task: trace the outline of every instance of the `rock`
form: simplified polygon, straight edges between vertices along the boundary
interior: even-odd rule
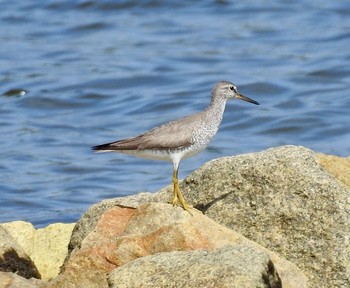
[[[5,272],[12,272],[18,275],[28,279],[32,277],[39,278],[40,280],[40,274],[34,264],[18,243],[12,238],[7,231],[7,230],[0,226],[0,271]]]
[[[0,287],[19,288],[33,288],[40,287],[40,284],[42,284],[42,281],[34,278],[28,279],[22,277],[14,273],[6,272],[0,272],[0,282],[1,286]]]
[[[47,226],[47,227],[36,230],[31,223],[20,221],[14,221],[16,222],[5,223],[0,226],[5,228],[8,232],[20,245],[35,264],[41,275],[43,280],[48,280],[57,276],[60,270],[60,268],[68,252],[68,245],[74,224],[68,224],[58,223]]]
[[[72,236],[77,245],[67,258],[58,277],[48,283],[46,287],[88,287],[90,288],[107,287],[107,282],[106,275],[117,266],[108,260],[107,256],[113,252],[114,243],[116,238],[122,234],[126,228],[126,226],[134,212],[135,208],[119,207],[113,207],[105,209],[104,213],[97,213],[97,218],[91,221],[96,223],[91,231],[82,231],[86,236],[80,243],[76,241],[77,237]],[[79,235],[82,229],[74,229]],[[87,228],[83,225],[79,227]],[[91,208],[95,210],[96,206]],[[105,206],[104,202],[102,205]]]
[[[295,265],[229,229],[218,224],[195,210],[192,216],[181,208],[162,203],[150,203],[141,205],[136,208],[123,206],[116,206],[108,208],[101,214],[94,227],[81,242],[77,243],[63,267],[61,274],[49,283],[47,287],[73,287],[77,285],[81,287],[108,287],[105,275],[117,267],[130,263],[138,258],[163,252],[177,251],[204,250],[212,251],[229,245],[233,246],[244,245],[269,256],[277,271],[283,283],[283,287],[306,287],[306,278]],[[265,261],[259,266],[258,270],[265,266]]]
[[[336,179],[343,184],[347,186],[348,189],[350,189],[350,157],[346,158],[344,158],[332,155],[327,155],[319,153],[317,156],[319,163]]]
[[[350,287],[350,243],[349,239],[350,231],[350,194],[348,182],[350,173],[348,164],[349,158],[344,159],[332,156],[318,156],[312,151],[303,147],[289,146],[283,146],[266,150],[259,153],[253,153],[217,159],[209,162],[186,178],[180,185],[188,202],[192,204],[212,219],[242,234],[248,238],[264,246],[296,264],[305,272],[309,279],[311,287]],[[170,200],[172,186],[159,192],[157,196],[158,201]]]
[[[205,287],[238,287],[242,288],[261,287],[278,288],[282,287],[282,283],[268,254],[247,244],[238,244],[234,246],[229,246],[213,251],[200,250],[198,251],[177,251],[157,254],[140,258],[137,259],[113,270],[109,276],[108,282],[110,288],[149,287],[186,287],[190,288]]]
[[[5,223],[0,224],[0,227],[3,227],[11,236],[21,247],[28,256],[31,256],[33,253],[34,244],[33,246],[35,236],[34,236],[36,231],[34,227],[31,223],[23,221],[15,221],[11,222]]]
[[[101,215],[108,209],[112,207],[117,205],[131,207],[135,208],[139,205],[143,203],[149,203],[154,201],[155,195],[152,193],[141,193],[131,196],[123,197],[112,199],[104,200],[90,207],[86,213],[82,216],[76,224],[73,230],[71,238],[69,244],[69,251],[71,251],[77,247],[80,247],[80,244],[90,231],[94,229]]]
[[[36,235],[34,245],[34,250],[32,256],[31,256],[34,262],[37,266],[39,270],[42,274],[42,279],[48,280],[53,278],[57,276],[64,261],[64,260],[68,253],[68,244],[75,224],[54,223],[44,228],[38,229]]]

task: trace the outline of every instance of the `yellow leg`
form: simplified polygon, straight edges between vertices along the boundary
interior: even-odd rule
[[[174,196],[172,202],[172,203],[175,207],[178,203],[178,201],[179,201],[184,210],[185,210],[191,214],[192,215],[191,211],[190,213],[190,208],[191,208],[186,202],[183,196],[178,183],[178,172],[179,171],[175,170],[173,172],[172,182],[173,180]]]
[[[177,206],[178,204],[178,198],[177,193],[178,195],[177,190],[179,189],[178,186],[178,180],[175,175],[175,171],[174,170],[172,179],[173,183],[173,195],[174,193],[172,203],[173,206]]]

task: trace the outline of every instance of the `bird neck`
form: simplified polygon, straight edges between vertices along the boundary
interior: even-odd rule
[[[217,119],[218,121],[218,123],[219,125],[222,119],[226,104],[226,99],[215,99],[215,101],[212,100],[206,110],[209,117],[211,117],[211,119]]]

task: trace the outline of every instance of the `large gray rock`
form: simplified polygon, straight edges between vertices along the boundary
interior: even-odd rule
[[[235,246],[227,246],[212,252],[203,250],[197,251],[177,251],[158,254],[137,259],[113,270],[108,279],[109,287],[113,288],[180,287],[196,288],[200,287],[204,288],[209,287],[222,288],[220,287],[261,288],[282,288],[282,283],[268,254],[249,245],[240,244]]]
[[[306,273],[312,287],[350,287],[350,189],[341,179],[349,179],[350,171],[348,163],[349,158],[341,158],[341,165],[342,169],[335,178],[334,166],[338,166],[333,162],[333,169],[328,171],[323,157],[322,159],[312,151],[303,147],[288,146],[265,150],[261,152],[217,159],[209,162],[186,178],[181,184],[186,199],[212,219],[236,231],[288,259],[294,263]],[[157,194],[159,200],[170,199],[172,187],[168,187]]]

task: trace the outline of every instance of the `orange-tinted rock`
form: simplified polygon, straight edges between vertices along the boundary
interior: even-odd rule
[[[107,287],[106,274],[114,269],[138,258],[163,252],[176,251],[211,250],[215,250],[228,245],[236,245],[245,244],[268,254],[272,260],[283,282],[285,287],[296,287],[294,281],[303,284],[297,287],[306,287],[306,278],[293,264],[268,251],[259,245],[247,239],[235,232],[216,223],[205,216],[200,212],[193,210],[193,216],[182,209],[168,204],[155,203],[141,205],[135,209],[122,206],[116,206],[108,209],[102,214],[95,227],[85,238],[81,243],[79,248],[74,249],[64,266],[61,274],[55,279],[49,283],[49,287],[63,287],[63,285],[84,285],[79,287]],[[294,280],[283,276],[292,273]]]

